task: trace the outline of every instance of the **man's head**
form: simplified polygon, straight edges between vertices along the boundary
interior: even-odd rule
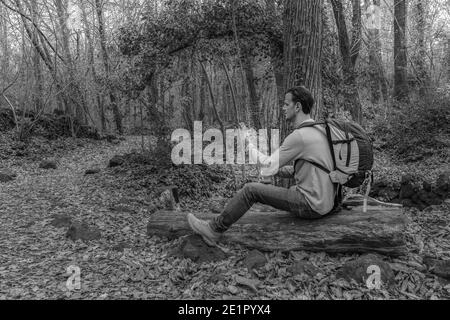
[[[315,101],[311,93],[306,88],[302,86],[290,88],[286,93],[283,109],[287,121],[294,121],[298,113],[302,116],[310,115],[312,111]]]

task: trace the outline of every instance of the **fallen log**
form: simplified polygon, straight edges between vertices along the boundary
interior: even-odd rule
[[[407,219],[400,208],[370,207],[367,213],[362,213],[362,208],[358,207],[351,210],[345,210],[318,220],[308,220],[300,219],[288,212],[279,211],[273,212],[259,212],[251,210],[225,233],[220,242],[240,244],[248,248],[263,251],[291,251],[302,250],[332,253],[362,253],[373,252],[393,256],[398,256],[404,254],[406,250],[404,235]],[[147,227],[147,236],[153,236],[166,237],[170,239],[175,239],[192,233],[187,223],[186,213],[178,211],[169,211],[164,210],[153,213]],[[211,213],[195,213],[197,217],[204,219],[212,219],[215,215]]]

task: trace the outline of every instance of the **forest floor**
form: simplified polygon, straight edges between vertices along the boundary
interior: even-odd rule
[[[14,181],[0,184],[0,299],[252,299],[450,299],[450,287],[447,281],[429,272],[421,260],[425,254],[450,260],[450,205],[446,203],[421,212],[416,209],[405,209],[405,213],[412,221],[407,230],[408,256],[395,259],[384,257],[395,273],[395,287],[370,290],[365,286],[336,279],[336,272],[347,262],[358,258],[358,254],[343,254],[331,255],[323,253],[295,252],[288,253],[274,252],[265,254],[268,261],[257,273],[250,273],[242,261],[250,252],[241,246],[229,246],[231,257],[220,262],[197,264],[190,260],[173,257],[168,254],[171,248],[180,243],[181,239],[170,241],[146,236],[146,226],[151,214],[148,189],[137,185],[130,189],[134,178],[140,174],[136,168],[107,168],[108,161],[115,155],[127,153],[141,147],[138,137],[128,137],[118,145],[104,141],[73,140],[56,149],[54,154],[46,153],[57,160],[58,166],[56,170],[39,169],[39,157],[29,158],[5,157],[1,166],[18,174]],[[101,238],[90,242],[72,241],[66,237],[67,228],[58,228],[52,225],[53,216],[67,214],[74,220],[97,226],[101,232]],[[287,269],[298,259],[307,261],[322,271],[314,276],[291,275]],[[224,201],[216,197],[183,202],[183,210],[210,210],[212,206]],[[69,291],[66,285],[69,266],[78,266],[81,272],[81,290]],[[238,285],[236,276],[258,282],[257,287],[252,289]],[[85,175],[85,170],[97,168],[101,171],[94,175]]]

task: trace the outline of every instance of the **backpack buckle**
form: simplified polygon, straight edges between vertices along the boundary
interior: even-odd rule
[[[344,173],[339,171],[331,171],[329,175],[332,182],[335,183],[342,185],[343,185],[349,181],[350,177],[350,175]]]

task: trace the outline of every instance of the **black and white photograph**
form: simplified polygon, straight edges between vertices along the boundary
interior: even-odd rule
[[[0,301],[108,301],[173,302],[158,311],[188,319],[282,316],[283,301],[298,312],[306,301],[391,300],[450,300],[450,0],[0,0]]]

